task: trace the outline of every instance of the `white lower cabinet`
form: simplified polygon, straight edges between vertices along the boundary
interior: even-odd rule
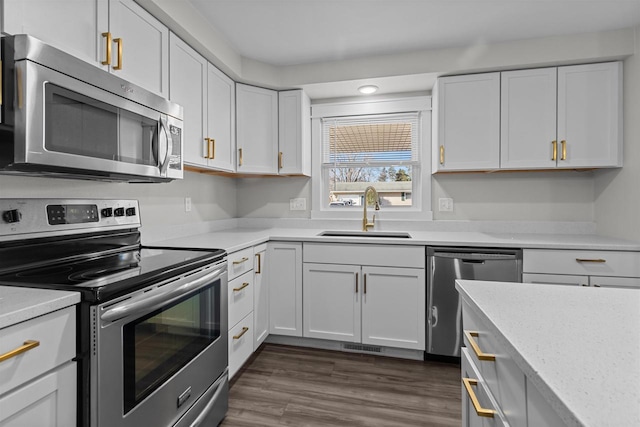
[[[379,245],[339,245],[305,244],[303,274],[303,336],[307,337],[417,350],[425,350],[425,290],[424,247],[398,247],[398,253],[408,252],[406,257],[396,257],[394,247]],[[384,264],[389,266],[362,265],[358,263],[367,259],[377,260],[376,265]],[[343,264],[335,264],[336,259],[341,259]]]
[[[562,284],[601,287],[640,288],[640,252],[625,251],[571,250],[525,249],[523,253],[523,283],[539,283]]]
[[[0,426],[54,426],[63,427],[76,425],[77,386],[76,381],[77,369],[76,362],[71,360],[76,354],[76,314],[75,307],[68,307],[45,315],[4,328],[0,332],[0,355],[7,355],[19,348],[25,350],[3,360],[0,364]]]
[[[254,247],[254,250],[254,343],[254,352],[269,334],[269,288],[266,269],[267,264],[266,261],[267,243]]]
[[[253,342],[254,326],[253,321],[254,299],[253,246],[228,254],[228,277],[228,346],[229,378],[231,379],[253,352]]]
[[[302,242],[268,242],[267,249],[268,266],[267,271],[267,278],[269,285],[269,334],[295,336],[302,336]]]
[[[251,355],[253,352],[254,331],[253,330],[253,312],[251,312],[230,329],[229,330],[228,340],[229,362],[229,379],[233,378],[238,371]]]

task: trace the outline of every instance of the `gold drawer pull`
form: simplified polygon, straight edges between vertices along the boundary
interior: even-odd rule
[[[243,327],[241,332],[237,335],[234,335],[233,338],[235,340],[239,339],[250,329],[247,327]]]
[[[35,340],[28,340],[23,343],[23,345],[15,349],[1,355],[0,356],[0,362],[10,359],[28,351],[40,345],[40,342]]]
[[[244,282],[241,286],[237,288],[233,288],[234,293],[235,292],[238,292],[242,290],[248,286],[249,286],[249,284],[248,282]]]
[[[588,259],[576,258],[576,262],[581,263],[606,263],[606,260],[604,259]]]
[[[495,361],[495,355],[491,354],[485,353],[480,349],[478,343],[472,338],[480,336],[477,331],[466,331],[465,329],[464,333],[470,343],[473,350],[479,360],[486,361]]]
[[[249,260],[248,259],[247,257],[243,257],[243,258],[237,261],[233,261],[233,264],[236,265],[241,264]]]
[[[479,380],[467,378],[462,378],[465,388],[470,399],[478,416],[483,417],[493,418],[496,412],[495,410],[483,408],[480,404],[475,393],[471,387],[473,385],[477,385],[478,381]]]

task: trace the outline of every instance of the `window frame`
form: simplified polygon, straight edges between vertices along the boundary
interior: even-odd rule
[[[323,143],[323,125],[322,120],[336,117],[406,113],[419,112],[419,128],[420,134],[419,165],[414,165],[412,180],[415,186],[412,192],[413,203],[411,207],[387,207],[376,213],[380,219],[403,220],[432,220],[433,216],[431,205],[431,96],[411,96],[399,98],[373,99],[326,103],[315,103],[311,105],[312,139],[312,200],[311,219],[353,219],[362,217],[362,209],[343,209],[331,208],[321,202],[329,199],[328,186],[328,168],[323,167],[322,147]]]

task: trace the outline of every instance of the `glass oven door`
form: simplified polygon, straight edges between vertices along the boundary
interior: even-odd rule
[[[227,273],[226,262],[221,262],[148,287],[92,308],[97,324],[93,336],[94,348],[90,363],[91,426],[124,427],[146,425],[172,425],[223,375],[228,366]]]
[[[122,352],[124,367],[124,410],[126,414],[192,360],[208,346],[220,337],[220,310],[216,309],[220,302],[220,288],[213,283],[172,303],[124,325],[123,330],[123,347]]]

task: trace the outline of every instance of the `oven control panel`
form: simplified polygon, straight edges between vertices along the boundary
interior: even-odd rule
[[[32,237],[97,231],[101,230],[138,228],[141,224],[137,200],[123,200],[49,199],[0,199],[0,241]]]

